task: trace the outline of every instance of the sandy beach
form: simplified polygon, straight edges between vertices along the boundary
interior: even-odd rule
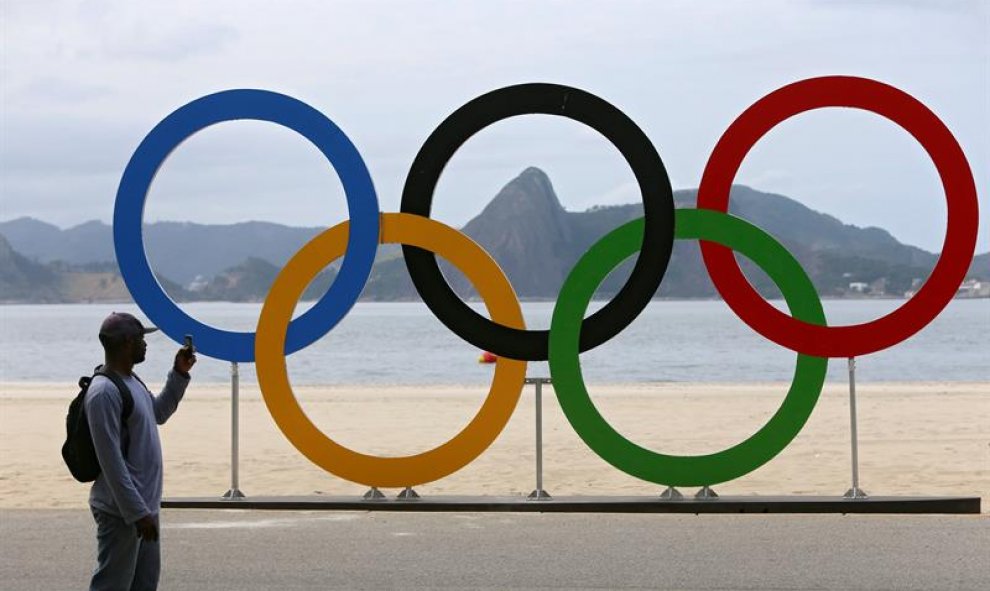
[[[984,497],[984,513],[990,497],[990,383],[858,383],[860,486],[871,495],[963,495]],[[662,384],[590,386],[596,405],[617,430],[641,446],[671,454],[713,453],[740,441],[760,427],[775,411],[786,392],[786,384]],[[299,387],[295,393],[309,416],[328,436],[357,451],[388,456],[408,455],[432,449],[458,432],[475,414],[487,392],[487,387]],[[0,508],[58,508],[85,507],[89,486],[74,481],[61,462],[59,448],[64,437],[64,415],[73,390],[65,384],[0,383]],[[805,428],[789,447],[763,467],[739,479],[714,487],[719,494],[842,494],[851,484],[848,385],[829,383]],[[161,431],[165,451],[165,496],[219,496],[230,487],[231,402],[228,385],[192,383],[180,408]],[[240,488],[249,495],[361,494],[366,487],[331,476],[305,459],[277,429],[257,389],[241,389]],[[420,494],[527,495],[535,486],[533,386],[527,386],[508,425],[490,448],[467,467],[443,479],[416,487]],[[544,387],[544,489],[559,495],[623,494],[656,495],[661,488],[619,472],[589,450],[565,420],[550,387]]]

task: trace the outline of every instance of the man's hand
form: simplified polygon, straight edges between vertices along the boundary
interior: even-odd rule
[[[150,515],[146,515],[135,522],[138,537],[146,541],[157,542],[159,538],[159,531],[154,519]]]
[[[191,369],[196,362],[196,357],[195,353],[186,347],[180,348],[175,357],[174,364],[174,369],[184,374],[188,374]]]

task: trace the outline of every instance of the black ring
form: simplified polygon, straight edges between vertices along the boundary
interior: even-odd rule
[[[674,204],[671,186],[664,164],[652,143],[633,121],[617,108],[600,98],[582,90],[554,84],[532,83],[502,88],[477,97],[454,112],[437,127],[423,145],[414,160],[403,189],[400,211],[429,217],[435,188],[443,169],[458,148],[475,133],[493,123],[515,115],[542,114],[562,116],[585,124],[599,132],[617,148],[630,166],[640,187],[644,206],[645,226],[642,248],[628,281],[608,304],[583,321],[580,339],[580,351],[586,351],[606,342],[630,324],[649,303],[660,284],[670,259],[674,238]],[[503,357],[532,361],[547,360],[549,331],[513,329],[490,321],[467,306],[450,287],[442,275],[434,253],[404,244],[404,259],[413,284],[428,307],[445,326],[469,343]]]

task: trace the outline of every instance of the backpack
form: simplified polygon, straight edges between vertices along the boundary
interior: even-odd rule
[[[121,420],[122,424],[122,453],[126,456],[128,444],[126,429],[127,420],[133,411],[133,398],[129,389],[116,373],[101,366],[97,366],[92,377],[84,375],[78,379],[80,390],[70,404],[66,418],[66,438],[61,451],[63,459],[73,477],[80,482],[94,482],[101,472],[85,411],[84,401],[93,378],[100,374],[112,381],[121,396],[122,402]]]

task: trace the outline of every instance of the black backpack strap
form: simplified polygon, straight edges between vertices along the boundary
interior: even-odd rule
[[[107,378],[115,385],[121,397],[122,403],[122,419],[125,423],[133,411],[133,397],[131,392],[118,374],[111,370],[105,370],[101,367],[96,373],[96,375],[101,375]]]
[[[131,391],[116,372],[99,366],[96,370],[94,375],[102,375],[111,381],[115,386],[118,391],[122,401],[121,424],[121,447],[123,455],[126,459],[129,446],[129,433],[127,429],[127,421],[132,413],[134,404]]]

